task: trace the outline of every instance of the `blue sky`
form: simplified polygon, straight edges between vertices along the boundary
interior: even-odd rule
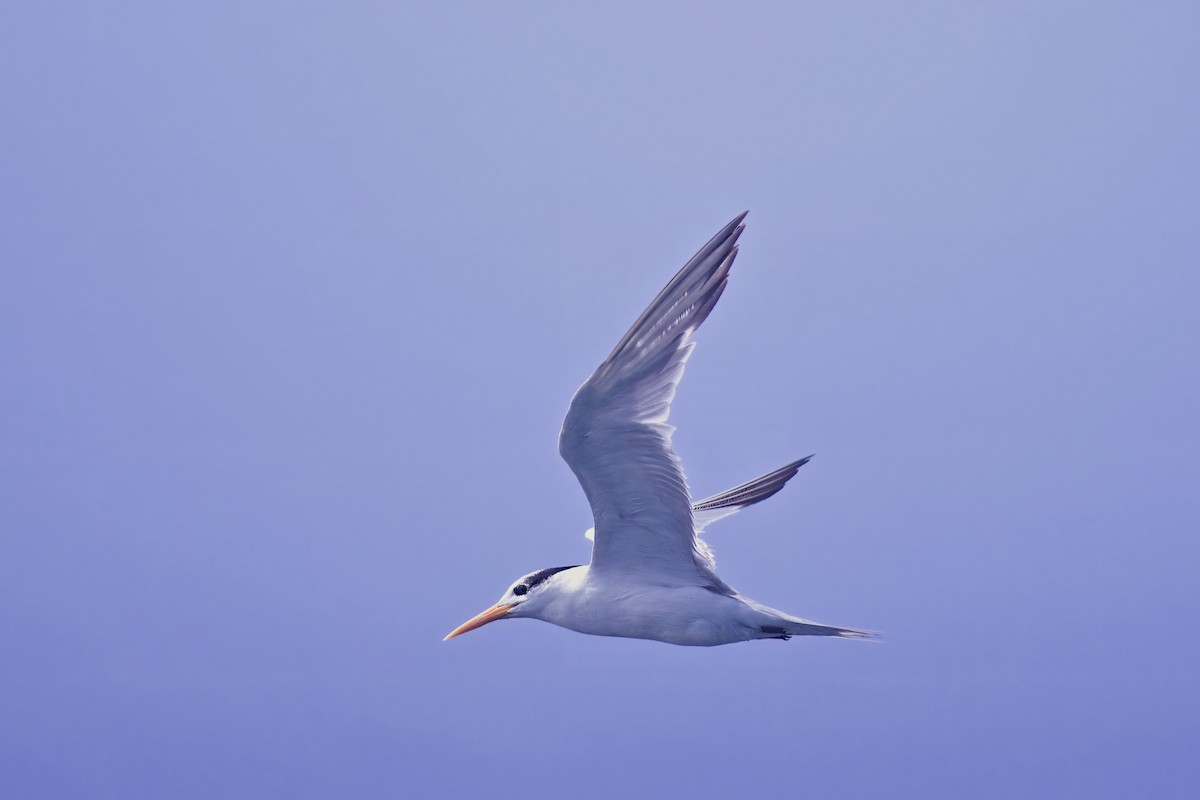
[[[567,794],[573,797],[1191,797],[1200,791],[1196,467],[1200,397],[1200,177],[1195,4],[1082,2],[657,4],[145,3],[9,3],[0,13],[0,253],[0,786],[8,797],[366,797]],[[820,621],[884,631],[883,644],[799,639],[700,649],[582,636],[529,620],[494,625],[445,644],[440,638],[531,569],[587,561],[588,506],[554,445],[569,397],[668,278],[713,232],[744,207],[752,211],[729,289],[705,327],[675,405],[676,442],[697,495],[711,493],[812,452],[817,456],[777,498],[713,527],[710,538],[727,581],[760,601]]]

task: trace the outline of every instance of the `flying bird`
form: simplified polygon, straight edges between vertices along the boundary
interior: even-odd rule
[[[681,464],[671,445],[673,427],[667,424],[671,402],[695,343],[692,338],[725,290],[746,215],[744,211],[714,236],[669,282],[572,398],[560,435],[559,451],[580,482],[592,509],[595,526],[585,534],[593,541],[590,564],[537,570],[516,580],[495,604],[446,635],[447,640],[500,619],[535,618],[586,634],[649,639],[680,645],[710,646],[757,639],[788,639],[796,634],[866,639],[871,632],[816,623],[766,606],[741,594],[717,576],[712,551],[700,536],[708,524],[776,494],[809,458],[804,458],[744,484],[698,502],[691,499]]]

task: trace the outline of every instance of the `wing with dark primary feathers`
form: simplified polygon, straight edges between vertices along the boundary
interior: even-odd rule
[[[693,512],[696,531],[702,531],[711,523],[730,515],[746,507],[762,501],[776,494],[796,474],[800,467],[808,463],[812,456],[810,455],[738,486],[694,503]]]

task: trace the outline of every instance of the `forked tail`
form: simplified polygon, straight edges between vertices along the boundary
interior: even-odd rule
[[[878,632],[824,625],[810,622],[794,622],[787,620],[780,620],[780,624],[774,625],[770,624],[760,626],[760,630],[769,638],[776,638],[787,640],[794,636],[800,635],[821,636],[830,636],[842,638],[878,640],[882,637]]]
[[[746,605],[757,612],[755,621],[765,638],[770,637],[786,639],[792,636],[825,636],[856,639],[882,639],[880,632],[867,630],[827,625],[794,616],[746,598],[742,598]]]
[[[883,637],[879,632],[826,625],[805,621],[786,624],[786,631],[788,635],[803,635],[832,636],[844,638],[878,640]]]

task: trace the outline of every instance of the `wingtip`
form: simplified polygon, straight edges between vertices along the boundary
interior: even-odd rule
[[[746,210],[737,215],[720,230],[710,241],[708,247],[720,242],[724,242],[732,239],[735,243],[745,229],[744,221],[750,210]]]

